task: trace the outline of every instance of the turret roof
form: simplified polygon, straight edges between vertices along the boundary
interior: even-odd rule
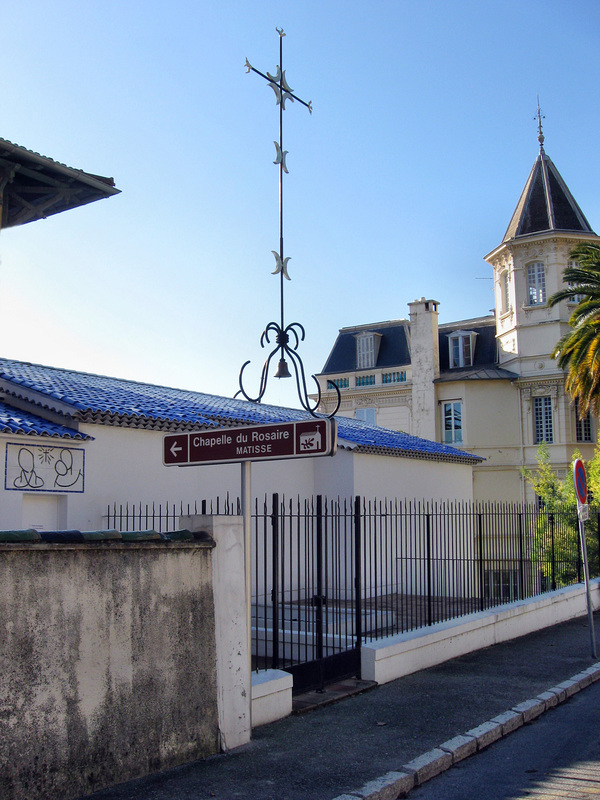
[[[547,155],[540,144],[540,152],[533,166],[503,239],[503,243],[511,239],[532,234],[554,231],[562,231],[594,233],[584,215],[551,159]]]

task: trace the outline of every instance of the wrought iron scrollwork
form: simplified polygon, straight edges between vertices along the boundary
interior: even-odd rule
[[[248,401],[257,403],[261,402],[266,390],[271,362],[279,351],[280,355],[277,371],[273,377],[292,377],[286,358],[287,354],[293,367],[299,399],[303,409],[315,416],[322,399],[321,387],[315,376],[311,375],[316,385],[316,400],[312,404],[309,396],[303,362],[297,351],[299,345],[305,338],[305,328],[298,322],[291,323],[284,329],[275,322],[270,322],[262,333],[260,342],[262,347],[271,344],[273,334],[275,339],[275,346],[266,358],[262,369],[259,392],[256,397],[250,396],[244,388],[243,381],[244,370],[250,363],[249,359],[242,365],[239,375],[239,391],[236,396],[240,394]],[[337,401],[333,412],[327,416],[332,419],[339,409],[341,397],[338,385],[328,380],[328,386],[336,391]]]

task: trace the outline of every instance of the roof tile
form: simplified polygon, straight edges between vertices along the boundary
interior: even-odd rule
[[[16,409],[0,401],[0,432],[9,433],[79,439],[90,439],[90,437],[75,430],[46,420],[29,412]]]
[[[118,424],[173,429],[174,423],[181,427],[275,423],[310,419],[311,415],[306,411],[256,403],[213,395],[39,365],[0,358],[0,379],[4,381],[4,392],[35,403],[42,408],[49,408],[68,417],[65,408],[70,406],[72,419],[100,424]],[[482,459],[456,448],[345,417],[339,416],[337,420],[339,438],[354,448],[399,455],[474,463]],[[59,397],[62,405],[59,410],[53,403],[52,397]],[[47,402],[40,400],[39,394],[46,396]]]

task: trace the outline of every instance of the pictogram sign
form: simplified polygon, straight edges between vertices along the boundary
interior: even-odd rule
[[[318,418],[305,421],[248,427],[226,428],[205,431],[165,435],[163,445],[163,465],[168,466],[182,466],[264,460],[270,460],[335,455],[337,440],[337,428],[334,420]]]

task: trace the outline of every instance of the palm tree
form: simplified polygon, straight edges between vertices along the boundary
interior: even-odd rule
[[[565,389],[578,404],[579,413],[582,418],[591,410],[597,416],[600,412],[600,244],[588,242],[577,245],[570,254],[573,263],[564,270],[563,277],[567,286],[550,297],[548,305],[553,306],[563,300],[577,303],[569,320],[570,329],[557,343],[552,353],[552,357],[557,359],[560,367],[567,370]]]

